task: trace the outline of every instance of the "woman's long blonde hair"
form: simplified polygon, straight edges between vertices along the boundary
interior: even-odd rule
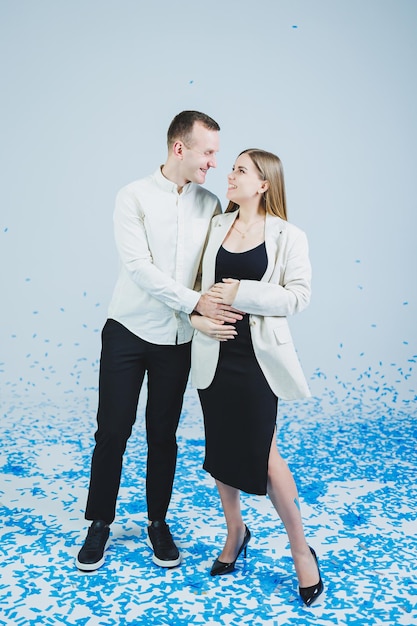
[[[268,189],[262,194],[262,202],[266,212],[267,213],[281,218],[287,220],[286,198],[284,176],[282,163],[278,156],[272,153],[256,148],[251,148],[243,151],[238,155],[247,154],[251,159],[258,171],[262,180],[268,181],[269,185]],[[232,212],[237,210],[240,206],[233,202],[229,202],[225,212]]]

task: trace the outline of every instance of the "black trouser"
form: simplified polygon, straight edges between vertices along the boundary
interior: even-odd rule
[[[146,408],[146,429],[148,446],[146,488],[148,515],[151,521],[165,519],[171,496],[176,464],[177,452],[176,433],[182,408],[184,394],[190,369],[190,343],[178,345],[160,345],[152,344],[141,339],[114,320],[107,320],[102,332],[102,348],[100,364],[99,399],[97,418],[98,427],[95,436],[96,443],[92,458],[90,485],[85,516],[87,520],[100,519],[110,523],[114,520],[117,496],[120,484],[123,455],[135,421],[139,396],[145,373],[148,375],[148,394]]]

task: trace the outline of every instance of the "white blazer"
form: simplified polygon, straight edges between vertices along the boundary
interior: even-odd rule
[[[280,218],[267,214],[265,226],[265,242],[268,261],[266,272],[260,281],[248,280],[241,280],[233,306],[249,314],[249,322],[254,351],[259,364],[273,392],[279,397],[285,400],[301,399],[312,396],[296,353],[286,317],[302,310],[309,304],[311,292],[311,267],[309,259],[307,236],[300,229]],[[191,384],[198,389],[207,388],[213,380],[219,356],[220,342],[195,329],[192,344]],[[208,240],[202,262],[202,292],[207,291],[215,281],[215,261],[217,253],[234,221],[238,215],[237,211],[216,216],[212,219]]]

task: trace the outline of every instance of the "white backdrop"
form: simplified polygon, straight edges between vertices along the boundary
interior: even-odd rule
[[[415,398],[416,327],[416,116],[417,2],[411,0],[214,0],[207,4],[184,0],[151,3],[138,0],[0,0],[1,120],[1,162],[0,257],[1,267],[0,392],[3,398],[27,395],[44,398],[89,392],[96,387],[101,330],[117,272],[118,262],[113,241],[112,216],[115,194],[122,185],[152,172],[166,158],[165,134],[173,115],[184,109],[200,109],[215,118],[222,128],[218,168],[208,174],[207,184],[225,204],[226,177],[238,152],[247,147],[261,147],[279,154],[285,166],[290,220],[308,232],[314,273],[312,302],[309,309],[291,321],[300,357],[316,394],[323,380],[330,390],[357,384],[364,376],[398,386],[404,397]]]

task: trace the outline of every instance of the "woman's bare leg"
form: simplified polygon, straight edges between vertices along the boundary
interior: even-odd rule
[[[218,558],[223,563],[232,563],[236,558],[238,551],[242,544],[245,532],[245,525],[242,518],[240,504],[240,490],[225,484],[220,481],[216,480],[216,485],[219,492],[227,527],[227,537],[225,545],[221,553]]]
[[[317,584],[319,580],[318,569],[314,558],[311,553],[305,537],[301,516],[298,493],[293,476],[286,463],[279,453],[276,444],[275,432],[270,451],[268,470],[268,485],[267,489],[270,499],[285,527],[289,540],[295,568],[300,587],[309,587]]]

